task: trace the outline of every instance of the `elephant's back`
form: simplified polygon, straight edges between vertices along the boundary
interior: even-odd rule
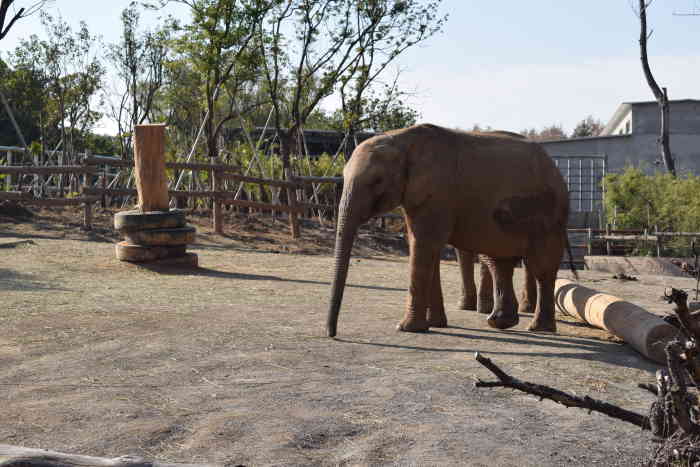
[[[565,228],[568,212],[568,190],[561,174],[554,162],[539,144],[515,138],[501,136],[467,137],[460,142],[457,154],[459,170],[454,171],[453,192],[460,193],[463,199],[456,202],[457,209],[461,209],[460,235],[470,238],[469,242],[486,243],[480,251],[490,251],[490,245],[506,244],[515,245],[519,249],[527,248],[528,239],[533,235],[544,235],[551,232],[558,232]],[[467,206],[462,210],[459,206]]]

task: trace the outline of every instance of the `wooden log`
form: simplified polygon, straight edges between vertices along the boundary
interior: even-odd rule
[[[125,241],[130,244],[152,246],[172,246],[185,245],[193,243],[195,239],[196,231],[194,227],[190,226],[179,228],[146,230],[127,232],[123,234]]]
[[[134,148],[135,180],[138,193],[138,205],[140,210],[144,212],[153,211],[169,211],[168,182],[165,169],[165,124],[150,124],[148,125],[136,125],[134,129]]]
[[[33,198],[33,194],[29,192],[13,192],[7,191],[9,192],[0,192],[0,200],[25,200]]]
[[[70,198],[30,198],[21,200],[21,203],[29,205],[54,207],[71,206],[79,205],[88,202],[95,202],[99,201],[99,197],[95,196],[82,196],[84,197]]]
[[[58,174],[94,174],[98,172],[97,168],[90,166],[68,165],[62,165],[60,166],[0,166],[0,174],[14,174],[12,175],[23,174],[51,175]]]
[[[86,230],[92,230],[92,207],[93,203],[86,199],[84,206],[83,228]],[[87,171],[84,176],[82,190],[84,192],[86,188],[89,188],[90,179]],[[86,165],[84,168],[94,170],[94,167],[90,167]],[[87,151],[85,152],[89,155]]]
[[[220,199],[215,198],[213,199],[212,214],[213,226],[214,232],[218,234],[222,234],[223,232],[222,205]],[[221,187],[220,176],[221,174],[215,170],[211,170],[211,185],[212,191],[217,192]]]
[[[252,183],[263,185],[274,186],[284,188],[297,188],[301,185],[299,183],[282,180],[275,180],[242,175],[236,174],[221,174],[221,178],[234,181]]]
[[[275,211],[301,214],[303,212],[303,208],[299,206],[295,206],[293,207],[288,205],[264,203],[252,201],[222,198],[223,204],[228,205],[258,209],[263,210],[270,210]]]
[[[648,312],[642,308],[612,295],[606,294],[577,284],[569,280],[563,279],[557,279],[555,285],[555,301],[558,307],[566,313],[577,316],[582,320],[596,327],[606,330],[623,340],[644,356],[658,363],[666,363],[666,358],[664,351],[665,345],[678,334],[678,330],[658,316]]]
[[[295,176],[295,180],[297,183],[308,184],[326,183],[343,184],[343,177],[331,177],[309,176]]]
[[[222,172],[239,172],[241,167],[234,165],[201,163],[181,162],[166,162],[165,165],[167,169],[188,170],[207,170],[205,171],[216,170]],[[90,156],[85,159],[85,163],[91,165],[106,165],[116,167],[134,167],[134,161],[129,160],[117,159],[99,156]]]
[[[121,233],[145,230],[156,229],[178,228],[186,226],[186,219],[184,211],[178,210],[173,210],[166,212],[148,212],[142,213],[136,210],[123,211],[114,215],[114,226],[115,230]]]
[[[103,467],[211,467],[215,464],[178,464],[147,460],[139,457],[129,456],[123,456],[115,458],[102,458],[89,456],[68,454],[53,451],[0,444],[0,466],[51,467],[82,467],[86,466]]]
[[[308,202],[300,202],[296,204],[301,208],[310,209],[333,210],[334,206],[330,205],[312,203]]]
[[[116,258],[122,261],[137,262],[148,262],[168,258],[180,257],[186,255],[186,245],[170,246],[149,246],[129,244],[128,242],[123,241],[115,244]]]
[[[296,193],[295,189],[288,187],[287,189],[288,205],[290,209],[289,215],[289,219],[292,238],[296,239],[300,237],[300,225],[298,217],[299,214],[303,214],[303,207],[299,212],[298,210]],[[289,182],[293,183],[295,182],[295,178],[290,168],[286,168],[284,173],[285,177]]]

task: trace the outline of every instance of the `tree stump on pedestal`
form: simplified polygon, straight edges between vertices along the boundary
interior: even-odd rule
[[[133,138],[134,148],[134,164],[136,187],[138,195],[138,209],[116,213],[114,220],[115,229],[126,239],[116,245],[116,255],[119,260],[137,263],[149,263],[156,262],[164,264],[197,266],[198,259],[196,254],[186,252],[186,245],[195,241],[195,227],[187,226],[183,211],[169,209],[169,200],[165,161],[165,124],[135,125]]]

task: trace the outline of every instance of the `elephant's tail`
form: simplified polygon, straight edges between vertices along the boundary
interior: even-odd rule
[[[564,236],[565,244],[567,252],[569,259],[569,266],[572,273],[574,277],[578,282],[579,276],[575,267],[574,260],[570,243],[568,234],[566,229],[564,229]]]

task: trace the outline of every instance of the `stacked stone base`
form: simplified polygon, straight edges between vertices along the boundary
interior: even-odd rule
[[[177,210],[149,212],[142,212],[138,210],[120,212],[116,214],[114,220],[115,229],[123,236],[124,240],[116,245],[116,255],[119,260],[137,263],[150,263],[195,266],[199,265],[197,254],[187,253],[187,245],[194,242],[196,232],[195,228],[186,224],[186,220],[183,212]]]

